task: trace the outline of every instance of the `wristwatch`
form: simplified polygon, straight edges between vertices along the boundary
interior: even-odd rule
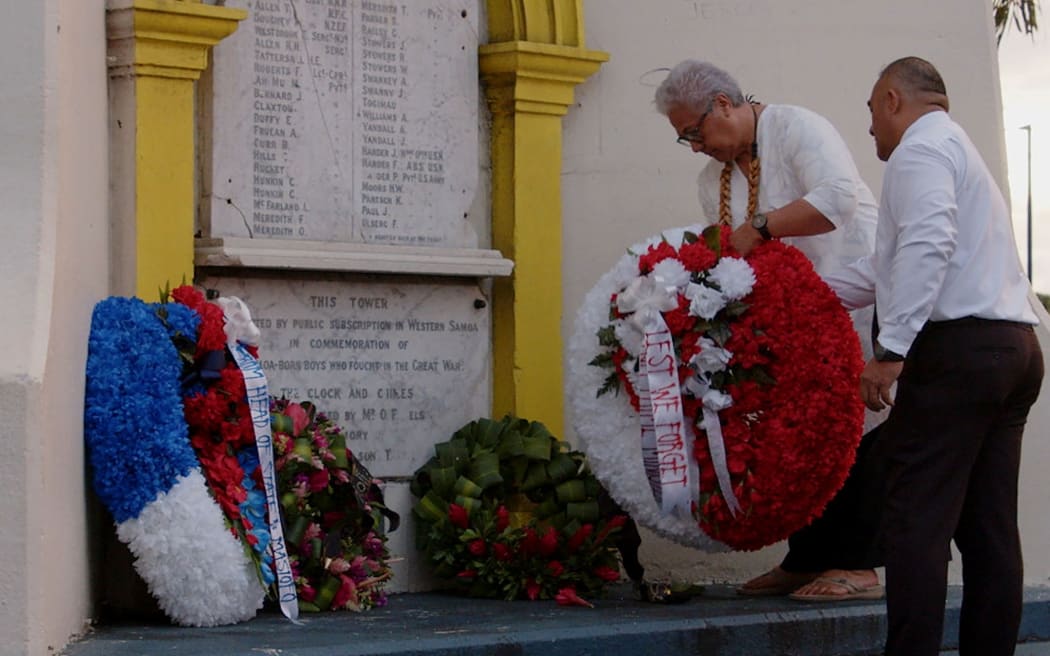
[[[773,235],[770,232],[767,226],[768,219],[766,215],[762,213],[756,213],[751,220],[752,227],[757,230],[764,240],[769,240],[773,239]]]
[[[905,356],[884,348],[880,343],[876,342],[874,346],[874,358],[880,362],[904,362]]]

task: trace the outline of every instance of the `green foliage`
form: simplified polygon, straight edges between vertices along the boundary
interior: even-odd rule
[[[1029,36],[1033,36],[1038,27],[1037,18],[1039,7],[1039,0],[993,0],[993,9],[994,21],[997,34],[997,43],[1001,42],[1002,37],[1009,28],[1011,24],[1018,30]]]

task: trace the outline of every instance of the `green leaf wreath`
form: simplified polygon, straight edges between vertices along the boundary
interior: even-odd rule
[[[471,596],[511,599],[555,599],[561,604],[590,605],[580,595],[599,595],[608,582],[619,580],[619,568],[613,536],[627,520],[624,515],[604,517],[599,505],[600,485],[586,466],[584,455],[555,438],[542,424],[508,416],[501,420],[479,419],[461,428],[448,441],[435,445],[435,455],[415,473],[410,489],[418,500],[415,505],[417,549],[424,550],[435,574]]]

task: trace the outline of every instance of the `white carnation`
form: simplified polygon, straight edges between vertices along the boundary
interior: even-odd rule
[[[690,314],[706,319],[711,319],[726,305],[726,299],[722,292],[717,289],[702,284],[690,283],[686,289],[685,295],[691,299]]]
[[[716,412],[730,407],[734,404],[731,396],[715,389],[709,389],[704,395],[702,401],[704,406]]]
[[[651,275],[658,286],[665,288],[673,288],[677,291],[685,288],[690,282],[690,274],[685,268],[680,261],[673,259],[666,259],[654,265]]]
[[[755,283],[755,278],[753,270],[747,262],[740,258],[724,257],[709,271],[708,277],[719,286],[727,300],[737,300],[746,296],[750,293]]]

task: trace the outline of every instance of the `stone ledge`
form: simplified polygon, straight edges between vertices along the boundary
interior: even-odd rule
[[[514,265],[497,250],[440,248],[292,240],[229,238],[198,238],[195,242],[195,265],[199,267],[222,267],[402,274],[470,277],[502,277],[510,275]]]
[[[885,607],[883,602],[853,602],[830,604],[804,604],[783,598],[753,599],[737,597],[728,586],[710,586],[704,595],[682,605],[668,606],[636,602],[627,586],[618,586],[606,599],[596,600],[596,608],[560,608],[552,602],[505,602],[459,598],[437,593],[393,595],[388,606],[361,614],[345,613],[306,616],[304,626],[296,626],[275,614],[265,613],[250,622],[236,626],[202,629],[136,625],[102,626],[64,652],[67,656],[195,655],[254,656],[269,654],[284,656],[478,656],[495,654],[547,656],[677,654],[717,654],[721,656],[866,656],[880,653],[885,627]],[[1050,641],[1050,588],[1028,588],[1026,592],[1020,642]],[[950,589],[944,648],[955,648],[961,589]]]

